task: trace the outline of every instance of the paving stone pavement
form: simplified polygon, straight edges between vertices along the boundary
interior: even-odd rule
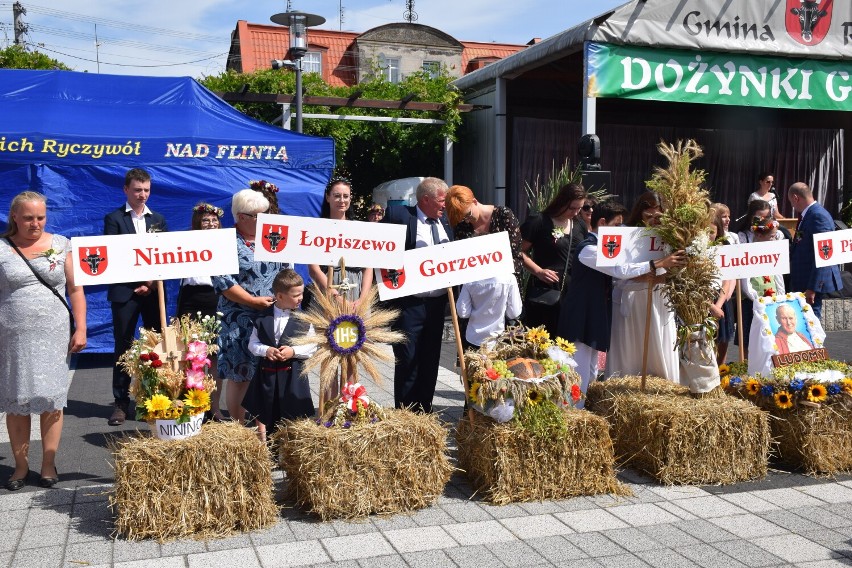
[[[161,544],[152,541],[130,542],[113,536],[112,513],[107,505],[113,477],[106,441],[110,435],[133,435],[147,426],[131,420],[118,429],[105,424],[110,411],[110,359],[104,355],[80,356],[73,377],[58,464],[62,482],[49,491],[31,485],[16,493],[0,492],[0,566],[47,567],[115,566],[133,568],[336,566],[341,567],[561,566],[582,567],[753,567],[798,566],[820,567],[852,565],[852,476],[813,478],[775,468],[765,480],[722,487],[666,487],[630,470],[622,470],[618,476],[633,489],[634,497],[595,496],[493,507],[477,498],[461,473],[454,476],[434,506],[411,514],[324,523],[283,503],[280,520],[270,529],[208,541],[182,540]],[[459,419],[463,395],[454,364],[454,344],[446,342],[434,406],[448,425]],[[830,332],[826,345],[835,358],[852,359],[852,332]],[[370,394],[382,404],[392,405],[392,368],[382,364],[383,385],[367,383]],[[0,426],[0,480],[6,480],[13,470],[5,425]],[[40,446],[35,440],[31,453],[32,483],[40,467]],[[283,484],[282,474],[275,472],[276,485]],[[36,420],[33,438],[39,440]]]

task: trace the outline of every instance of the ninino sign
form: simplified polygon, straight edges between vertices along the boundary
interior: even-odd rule
[[[813,237],[815,257],[815,267],[823,267],[852,262],[852,228],[847,230],[835,231],[817,234]]]
[[[257,218],[255,260],[327,265],[336,265],[342,257],[348,267],[393,267],[402,265],[405,246],[406,225],[336,220],[295,216],[261,214]]]
[[[633,227],[610,227],[599,227],[598,236],[598,247],[597,266],[614,266],[626,263],[634,263],[647,262],[651,260],[656,260],[665,256],[662,239],[650,229]]]
[[[239,273],[235,229],[221,229],[209,231],[190,231],[75,237],[71,239],[72,258],[75,283],[80,285],[113,284],[113,283],[176,279],[194,276],[213,276]]]
[[[405,251],[404,262],[398,265],[402,268],[383,269],[375,271],[379,297],[383,301],[446,288],[474,281],[490,278],[497,275],[515,272],[508,233],[501,232],[432,246],[423,247]]]
[[[716,249],[716,263],[720,271],[721,280],[727,280],[790,273],[788,240],[774,241],[721,246]]]

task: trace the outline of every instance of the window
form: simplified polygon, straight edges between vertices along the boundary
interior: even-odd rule
[[[302,71],[306,73],[314,72],[315,73],[322,74],[322,53],[317,51],[309,51],[302,57]]]
[[[381,74],[388,82],[395,83],[400,83],[400,62],[399,58],[390,58],[380,54],[379,59],[379,65]]]
[[[422,65],[423,71],[427,73],[430,78],[437,78],[440,74],[441,70],[441,66],[440,62],[436,61],[424,61]]]

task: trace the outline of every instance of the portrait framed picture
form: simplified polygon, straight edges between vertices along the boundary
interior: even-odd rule
[[[749,353],[749,374],[753,375],[759,373],[767,377],[771,372],[773,356],[784,355],[822,348],[826,335],[818,318],[814,315],[812,307],[807,303],[804,294],[799,292],[790,293],[758,298],[754,303],[754,317],[750,336]]]

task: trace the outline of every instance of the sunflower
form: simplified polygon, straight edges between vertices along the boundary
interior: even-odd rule
[[[824,401],[827,397],[827,390],[824,385],[818,383],[808,386],[806,395],[808,400],[816,403]]]
[[[159,394],[155,394],[145,401],[145,407],[148,412],[152,413],[165,410],[171,407],[171,400],[166,396]]]
[[[781,409],[787,409],[793,406],[793,400],[790,394],[786,391],[780,391],[774,394],[774,398],[776,406]]]
[[[209,407],[210,401],[210,394],[206,391],[195,389],[191,389],[187,391],[184,401],[186,405],[195,409],[205,409]]]
[[[846,378],[840,380],[843,392],[847,394],[852,395],[852,378]]]
[[[532,328],[527,331],[527,340],[531,343],[533,343],[543,347],[551,344],[549,332],[542,326],[539,327]]]
[[[720,365],[719,366],[719,372],[722,376],[730,374],[730,367],[726,364],[722,364]]]
[[[530,390],[527,395],[527,400],[528,404],[534,405],[538,404],[544,400],[544,398],[541,393],[537,390]]]
[[[721,377],[720,382],[720,386],[723,390],[727,390],[729,386],[730,382],[730,375],[726,374]]]
[[[478,403],[478,396],[479,390],[482,384],[478,382],[473,382],[470,387],[468,395],[468,398],[471,404],[475,404]]]
[[[561,337],[557,337],[555,342],[557,347],[569,354],[573,356],[576,352],[576,347],[573,343],[568,341]]]
[[[760,390],[761,385],[759,381],[755,379],[751,378],[746,381],[745,385],[745,389],[747,394],[752,396],[757,394]]]

